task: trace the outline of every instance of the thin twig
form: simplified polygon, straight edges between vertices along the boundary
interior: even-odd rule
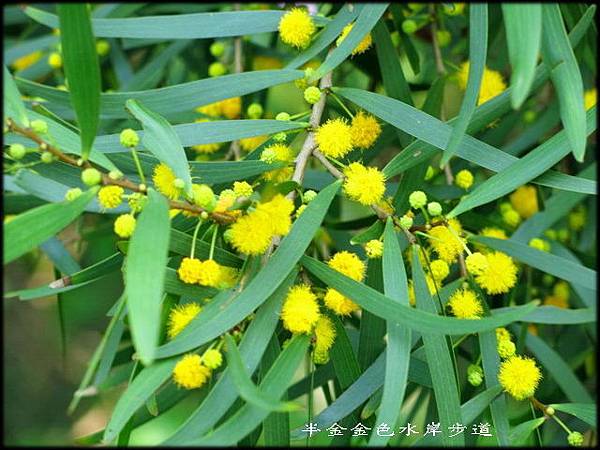
[[[319,150],[313,149],[312,153],[333,176],[338,179],[342,179],[344,177],[343,173],[336,168]]]

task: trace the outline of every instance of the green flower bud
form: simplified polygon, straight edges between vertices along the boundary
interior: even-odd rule
[[[408,19],[403,21],[401,26],[403,31],[407,34],[412,34],[417,31],[417,24],[414,20],[410,19]]]
[[[431,202],[427,204],[427,209],[430,215],[435,217],[441,215],[442,211],[442,206],[437,202]]]
[[[469,384],[476,387],[482,384],[483,378],[483,372],[480,366],[472,364],[468,366],[467,373],[467,379]]]
[[[548,274],[543,274],[542,279],[542,281],[543,285],[548,287],[552,286],[555,280],[555,279],[552,275]]]
[[[401,226],[405,229],[409,229],[412,227],[413,223],[413,218],[407,215],[403,215],[400,219],[399,221]]]
[[[509,358],[515,354],[516,348],[515,344],[509,339],[501,339],[497,344],[497,349],[499,356],[503,359]]]
[[[72,201],[79,197],[82,193],[82,190],[79,188],[70,188],[65,194],[65,200],[70,201]]]
[[[576,431],[569,433],[568,438],[567,436],[568,443],[569,445],[574,446],[582,446],[584,439],[582,434]]]
[[[227,73],[227,69],[223,63],[219,62],[215,62],[211,64],[210,65],[208,69],[208,73],[210,77],[216,77],[221,76]]]
[[[317,194],[316,192],[312,190],[309,190],[304,192],[303,197],[304,203],[309,203],[316,198]]]
[[[549,416],[551,416],[555,414],[555,409],[553,407],[549,406],[545,409],[545,414]]]
[[[133,148],[137,146],[139,142],[139,137],[135,130],[128,128],[123,130],[120,134],[120,142],[123,147]]]
[[[44,151],[41,155],[40,158],[43,163],[48,164],[53,162],[54,158],[53,154],[52,153],[48,151]]]
[[[427,197],[426,194],[422,191],[413,191],[409,196],[409,203],[413,209],[418,209],[426,205],[427,201]]]
[[[428,166],[427,169],[424,179],[426,181],[430,180],[435,174],[435,170],[432,166]]]
[[[222,42],[216,41],[211,44],[209,50],[212,56],[216,57],[217,58],[223,55],[225,51],[225,46]]]
[[[232,239],[232,232],[230,228],[228,228],[223,234],[223,238],[226,243],[230,243]]]
[[[182,189],[185,187],[185,183],[182,179],[178,178],[175,178],[172,183],[174,187],[178,189]]]
[[[199,206],[210,212],[213,211],[216,205],[216,199],[213,191],[211,187],[205,184],[199,185],[195,184],[192,186],[193,192],[193,203]]]
[[[123,173],[119,170],[118,169],[116,170],[111,170],[108,175],[109,178],[113,180],[117,180],[122,178],[123,177]]]
[[[268,147],[262,151],[260,158],[260,160],[266,162],[270,164],[275,162],[277,157],[277,154],[275,150],[270,147]]]
[[[110,43],[103,39],[101,39],[96,42],[96,51],[99,56],[104,56],[108,54],[110,50]]]
[[[449,31],[445,30],[438,30],[436,34],[437,40],[440,47],[445,47],[450,43],[451,39],[451,34]]]
[[[26,150],[25,148],[22,144],[16,143],[10,145],[8,152],[11,157],[17,160],[22,159],[26,154]]]
[[[277,114],[275,118],[276,120],[289,121],[290,119],[290,115],[286,112],[281,112]]]
[[[209,217],[209,215],[206,211],[202,211],[200,215],[201,219],[204,220],[208,219]]]
[[[42,135],[47,133],[48,131],[48,125],[45,121],[40,119],[36,119],[36,120],[31,121],[30,125],[32,130],[36,133]]]
[[[97,169],[93,168],[89,168],[82,171],[81,178],[84,184],[91,186],[99,185],[102,179],[101,173]]]
[[[523,121],[528,124],[529,124],[536,120],[537,114],[535,111],[532,110],[528,110],[524,112],[523,117]]]
[[[262,116],[263,112],[263,110],[262,106],[258,103],[252,103],[247,109],[247,116],[251,118],[252,119],[258,119]]]
[[[136,212],[138,213],[142,211],[147,201],[147,197],[140,193],[134,193],[128,198],[128,203],[132,211],[132,212]]]
[[[320,100],[321,96],[321,92],[319,88],[315,86],[311,86],[307,88],[306,88],[304,92],[304,99],[305,99],[307,103],[311,104],[311,105],[316,103]]]

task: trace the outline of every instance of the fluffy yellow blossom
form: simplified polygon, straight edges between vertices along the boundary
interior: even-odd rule
[[[444,280],[449,274],[449,266],[447,262],[440,259],[435,260],[431,261],[430,265],[431,275],[435,281],[440,282]]]
[[[517,400],[523,400],[534,395],[536,389],[542,377],[540,370],[533,359],[521,356],[515,355],[503,361],[500,366],[498,377],[499,382],[506,391]]]
[[[234,97],[220,101],[221,114],[229,119],[236,119],[240,117],[241,111],[242,106],[241,97]]]
[[[488,261],[488,267],[479,274],[475,276],[475,280],[479,286],[483,288],[488,294],[499,294],[508,292],[516,283],[517,279],[517,268],[512,259],[507,255],[501,252],[491,252],[485,255]]]
[[[478,103],[480,105],[502,93],[507,88],[500,72],[485,67],[481,82]],[[469,62],[467,61],[462,64],[456,75],[459,87],[465,91],[467,83],[469,70]]]
[[[216,287],[219,285],[221,278],[222,273],[220,265],[216,261],[209,259],[202,262],[202,264],[199,275],[198,284],[205,286]]]
[[[286,235],[289,231],[291,227],[291,215],[294,209],[294,205],[292,201],[280,194],[276,194],[269,202],[261,203],[256,207],[256,214],[261,213],[266,215],[272,227],[272,235]]]
[[[568,301],[564,298],[554,295],[549,295],[544,298],[543,304],[549,306],[554,306],[560,308],[565,308],[565,309],[569,307],[569,305]]]
[[[488,268],[488,261],[484,254],[479,252],[475,252],[468,256],[465,260],[467,270],[473,275],[481,274],[483,272]]]
[[[486,227],[481,230],[480,235],[482,236],[495,238],[500,239],[507,239],[507,236],[505,231],[499,228],[491,227]]]
[[[242,150],[249,152],[255,149],[261,145],[267,140],[267,136],[263,135],[259,135],[261,136],[256,136],[240,139],[239,143]]]
[[[233,190],[236,196],[241,197],[248,197],[253,194],[253,189],[251,185],[245,181],[240,182],[236,181],[233,185]]]
[[[496,338],[498,342],[504,340],[511,340],[511,336],[509,331],[504,327],[495,328]]]
[[[313,358],[313,361],[317,364],[325,364],[329,359],[329,351],[333,344],[336,336],[335,328],[332,321],[327,316],[321,316],[315,325],[314,331],[315,339]]]
[[[584,96],[584,105],[586,110],[590,109],[591,108],[596,105],[597,101],[597,92],[596,88],[591,88],[593,89],[587,90],[585,91]]]
[[[381,127],[377,120],[371,115],[367,114],[362,111],[359,111],[352,120],[350,129],[351,133],[352,144],[354,147],[366,149],[370,148],[375,142],[381,133]]]
[[[342,251],[336,253],[328,262],[329,267],[357,281],[362,281],[365,273],[365,265],[356,254],[346,251]]]
[[[316,296],[311,290],[310,286],[304,284],[291,287],[287,294],[281,311],[281,315],[284,328],[293,333],[310,333],[320,317],[319,307]]]
[[[49,55],[48,59],[48,63],[52,68],[57,69],[61,68],[63,63],[62,57],[60,53],[56,52],[51,52]]]
[[[538,207],[537,192],[535,186],[525,185],[520,187],[509,196],[510,202],[512,206],[519,214],[522,218],[526,219],[538,212]]]
[[[331,288],[328,288],[324,297],[324,302],[326,306],[337,314],[342,316],[346,316],[359,309],[359,305],[358,305],[350,299],[346,297],[336,290]]]
[[[209,104],[198,107],[194,110],[197,112],[211,117],[217,117],[221,115],[222,114],[221,107],[221,102],[215,102],[210,104]]]
[[[351,54],[354,55],[363,53],[371,47],[372,43],[372,38],[369,32],[353,50]],[[342,32],[336,41],[336,45],[339,47],[344,40],[351,31],[354,25],[355,24],[347,24],[342,31]]]
[[[192,284],[198,283],[201,277],[202,263],[199,259],[187,257],[183,258],[177,271],[180,279],[185,283]]]
[[[285,144],[277,143],[264,149],[261,155],[261,160],[266,160],[270,162],[281,162],[288,163],[292,162],[294,158],[294,154],[291,148]],[[274,170],[263,173],[263,178],[268,181],[278,182],[277,183],[285,181],[289,179],[293,172],[293,167],[285,167],[283,168]]]
[[[20,57],[14,61],[13,61],[12,65],[16,71],[20,71],[25,69],[37,62],[42,56],[42,51],[39,50]]]
[[[278,28],[281,40],[285,43],[300,49],[306,48],[309,44],[316,30],[313,20],[305,9],[297,8],[293,8],[281,18]]]
[[[127,238],[131,237],[135,229],[136,223],[135,217],[131,214],[122,214],[115,220],[114,225],[114,231],[119,237],[123,238]]]
[[[220,351],[216,349],[209,349],[204,352],[201,358],[202,362],[205,366],[211,370],[214,370],[221,366],[223,359],[222,355]]]
[[[497,342],[497,349],[499,356],[503,359],[509,358],[514,355],[516,351],[516,347],[514,343],[509,339],[505,339]]]
[[[374,167],[367,167],[357,162],[348,165],[344,170],[344,180],[343,187],[344,191],[349,198],[364,205],[370,205],[378,202],[382,200],[385,192],[385,177],[381,171]]]
[[[483,309],[480,301],[475,293],[471,290],[467,288],[462,288],[454,292],[450,297],[448,301],[448,304],[455,316],[462,319],[479,319],[483,313]]]
[[[383,253],[383,242],[376,239],[368,241],[365,245],[365,251],[368,258],[380,258]]]
[[[154,167],[153,176],[153,182],[157,190],[170,199],[176,199],[182,194],[182,189],[176,187],[174,184],[176,177],[173,171],[165,163],[161,163]]]
[[[351,128],[343,118],[328,119],[324,124],[320,125],[317,130],[315,135],[315,139],[320,151],[325,155],[334,158],[342,157],[349,153],[352,149],[352,137]]]
[[[176,306],[170,310],[167,326],[167,335],[169,339],[172,339],[180,333],[200,312],[202,308],[196,302],[191,302],[186,304]]]
[[[207,381],[210,376],[211,370],[202,364],[200,356],[195,354],[187,354],[177,362],[172,373],[174,382],[179,386],[188,389],[193,389],[201,387]]]
[[[453,226],[452,231],[446,226],[442,225],[438,225],[430,229],[428,233],[432,238],[428,240],[431,248],[435,251],[439,258],[450,264],[456,261],[459,254],[461,254],[464,248],[462,238],[459,237],[457,231]]]
[[[119,186],[110,185],[101,188],[98,192],[98,200],[100,204],[103,208],[114,208],[120,205],[122,201],[122,196],[124,193],[124,189]]]
[[[245,254],[254,255],[262,254],[269,246],[272,235],[272,227],[267,217],[261,214],[259,215],[250,213],[238,219],[231,227],[231,243],[234,248],[240,252]]]

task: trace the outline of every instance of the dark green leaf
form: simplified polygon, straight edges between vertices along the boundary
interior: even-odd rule
[[[11,118],[20,126],[29,127],[29,120],[26,112],[25,107],[18,89],[12,76],[5,65],[3,67],[3,79],[4,77],[3,85],[4,109],[5,107],[4,116],[4,124],[7,118]]]
[[[565,404],[554,404],[548,405],[555,409],[555,410],[564,412],[572,415],[585,422],[591,426],[595,428],[597,425],[597,406],[593,403],[567,403]]]

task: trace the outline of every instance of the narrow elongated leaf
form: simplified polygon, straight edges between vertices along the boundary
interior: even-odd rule
[[[3,76],[4,80],[3,83],[4,113],[4,124],[7,118],[11,118],[20,126],[29,127],[29,120],[26,112],[25,107],[18,89],[12,76],[5,65],[3,65]]]
[[[568,38],[558,4],[554,3],[542,4],[542,18],[543,22],[542,37],[542,55],[545,62],[551,69],[550,75],[558,96],[560,107],[560,116],[566,132],[570,148],[575,158],[579,162],[583,161],[586,145],[585,112],[583,96],[583,83],[578,64]]]
[[[144,128],[145,132],[142,138],[143,145],[161,161],[171,168],[177,177],[184,181],[186,193],[191,196],[191,189],[192,181],[185,152],[177,135],[170,124],[164,118],[145,107],[141,102],[134,100],[127,100],[126,105],[127,109],[141,122]]]
[[[519,261],[545,272],[575,284],[591,289],[595,289],[597,276],[595,271],[586,267],[550,253],[541,251],[522,243],[516,242],[510,239],[505,240],[480,236],[473,236],[469,239],[505,253]]]
[[[153,361],[156,348],[158,344],[160,320],[160,305],[162,300],[167,259],[170,224],[166,199],[151,188],[148,194],[148,202],[137,220],[135,231],[131,238],[126,261],[125,274],[125,293],[127,300],[129,322],[132,334],[134,346],[142,363],[148,365]]]
[[[225,337],[227,361],[233,382],[242,398],[252,405],[267,411],[277,411],[282,412],[295,410],[299,408],[297,404],[290,402],[284,402],[272,397],[268,392],[264,392],[253,383],[244,365],[240,352],[229,334],[226,334]]]
[[[178,335],[171,341],[158,349],[157,356],[162,357],[178,354],[200,345],[222,334],[246,317],[269,297],[293,269],[294,265],[298,262],[322,221],[333,198],[340,187],[340,183],[336,182],[319,193],[302,214],[295,222],[290,232],[282,241],[279,247],[269,259],[267,263],[239,295],[232,299],[231,303],[218,314],[217,318],[209,322],[204,320],[201,314]]]
[[[98,188],[91,188],[72,202],[65,201],[37,207],[19,215],[4,225],[4,264],[9,263],[47,240],[63,229],[83,212],[86,206],[97,192]]]
[[[449,348],[445,336],[440,333],[433,333],[421,332],[428,365],[431,375],[437,408],[439,422],[447,424],[453,424],[461,421],[460,402],[454,368]],[[418,254],[421,248],[417,245],[412,245],[412,276],[414,284],[416,303],[416,308],[436,314],[437,308],[429,292]],[[464,443],[464,437],[450,441],[448,435],[442,433],[442,441],[444,446],[453,443],[460,445]]]
[[[191,235],[174,229],[170,230],[169,250],[180,255],[189,255],[193,240]],[[236,255],[229,252],[221,248],[215,247],[213,253],[213,258],[220,264],[235,267],[240,267],[244,261]],[[198,259],[207,259],[210,254],[210,243],[200,240],[196,240],[195,245],[195,254]]]
[[[593,403],[567,403],[563,404],[554,404],[548,405],[555,409],[555,410],[564,412],[572,415],[585,422],[593,427],[597,427],[597,406]]]
[[[457,120],[454,125],[446,148],[440,162],[440,167],[446,165],[450,158],[456,151],[463,139],[469,123],[474,112],[479,98],[480,89],[484,72],[487,52],[488,30],[488,13],[487,4],[483,3],[473,3],[469,9],[469,68],[466,88]]]
[[[386,370],[382,399],[376,423],[387,423],[393,430],[400,414],[400,409],[406,390],[409,369],[411,345],[411,330],[396,322],[387,320],[387,335]],[[383,269],[384,295],[399,303],[409,306],[407,279],[401,250],[391,218],[386,223],[384,238]],[[369,441],[369,446],[385,446],[390,436],[382,436],[373,432]]]
[[[94,36],[92,30],[90,12],[87,4],[81,3],[62,3],[57,5],[59,20],[63,62],[65,74],[69,81],[69,91],[71,102],[76,113],[81,137],[82,158],[86,160],[92,148],[99,122],[101,81],[99,65]]]
[[[330,268],[325,264],[307,256],[303,256],[301,261],[303,266],[314,275],[330,286],[334,288],[357,303],[363,308],[387,320],[393,320],[415,331],[455,335],[478,332],[502,326],[517,320],[531,311],[535,308],[536,302],[518,307],[519,309],[474,321],[440,316],[397,303],[373,289],[349,278]]]
[[[534,79],[536,64],[540,50],[542,30],[542,4],[527,3],[519,4],[506,3],[501,5],[503,13],[509,56],[512,68],[511,79],[511,104],[514,110],[520,108],[528,95]]]
[[[551,306],[540,306],[524,317],[523,316],[522,321],[530,323],[555,324],[578,324],[596,322],[596,310],[592,308],[568,309]],[[500,312],[509,310],[513,307],[508,307],[504,308],[499,308],[494,311]]]
[[[290,428],[289,419],[290,413],[281,413],[273,412],[263,421],[262,426],[265,447],[288,447],[290,444],[290,436],[289,432]],[[260,365],[260,372],[261,376],[265,375],[273,364],[281,352],[281,348],[277,336],[273,335],[270,340]],[[288,400],[290,389],[282,395],[282,400]]]
[[[309,79],[310,82],[319,79],[342,63],[352,52],[371,30],[388,7],[387,3],[380,4],[365,4],[359,14],[356,21],[353,25],[352,29],[345,38],[329,55]]]
[[[533,431],[545,422],[545,417],[541,417],[524,422],[519,424],[510,430],[509,438],[512,444],[516,446],[525,446],[527,439]]]

